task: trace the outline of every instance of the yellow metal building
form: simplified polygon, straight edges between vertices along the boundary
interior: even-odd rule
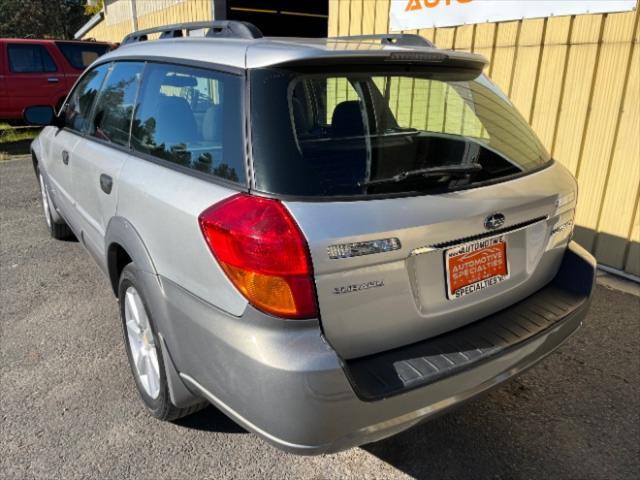
[[[640,84],[639,15],[637,7],[634,11],[621,13],[556,17],[413,31],[433,41],[438,47],[478,52],[486,56],[490,62],[486,72],[511,98],[555,158],[569,168],[577,176],[580,187],[576,223],[576,239],[595,254],[601,264],[640,278]],[[118,42],[132,30],[167,24],[216,18],[249,19],[267,33],[299,27],[309,20],[308,29],[332,36],[389,32],[389,0],[300,0],[296,9],[285,10],[282,6],[293,2],[284,0],[106,0],[104,12],[79,32],[81,37]]]

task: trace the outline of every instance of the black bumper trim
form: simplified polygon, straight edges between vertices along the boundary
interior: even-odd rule
[[[570,318],[578,311],[588,306],[596,268],[587,261],[582,262],[576,253],[568,250],[559,273],[551,283],[529,297],[500,312],[448,333],[397,349],[347,361],[343,367],[357,395],[365,401],[374,401],[403,393],[416,388],[422,387],[470,368],[523,345],[549,329]],[[569,270],[582,275],[571,275]]]

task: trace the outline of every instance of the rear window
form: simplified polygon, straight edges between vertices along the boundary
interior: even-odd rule
[[[131,145],[136,150],[170,162],[176,165],[208,174],[233,182],[245,183],[242,101],[242,77],[225,73],[183,66],[149,63],[145,71],[131,132]]]
[[[550,161],[550,157],[526,122],[509,102],[484,77],[466,78],[452,73],[412,69],[415,71],[367,73],[308,73],[296,71],[267,69],[253,71],[251,77],[251,104],[254,164],[256,188],[269,193],[304,196],[360,196],[364,195],[437,193],[484,184],[539,169]]]
[[[91,64],[95,60],[109,51],[109,46],[102,44],[80,43],[71,43],[59,42],[56,44],[68,62],[76,69],[83,70]]]

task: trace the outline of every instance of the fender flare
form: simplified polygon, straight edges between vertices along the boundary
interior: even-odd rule
[[[107,226],[105,237],[106,264],[113,291],[117,296],[118,280],[114,267],[115,258],[114,257],[115,251],[113,247],[117,244],[124,249],[132,260],[141,271],[152,274],[156,277],[158,274],[155,265],[141,237],[133,225],[123,217],[116,216],[111,218]]]

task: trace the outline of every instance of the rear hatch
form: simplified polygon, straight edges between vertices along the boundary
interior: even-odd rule
[[[422,65],[347,67],[332,66],[319,72],[298,66],[254,70],[251,74],[251,96],[254,190],[282,199],[308,240],[313,265],[322,327],[327,340],[343,358],[354,358],[410,344],[462,326],[505,308],[541,288],[555,276],[570,234],[575,200],[575,180],[560,166],[553,161],[511,103],[484,77],[450,68],[436,70]]]

